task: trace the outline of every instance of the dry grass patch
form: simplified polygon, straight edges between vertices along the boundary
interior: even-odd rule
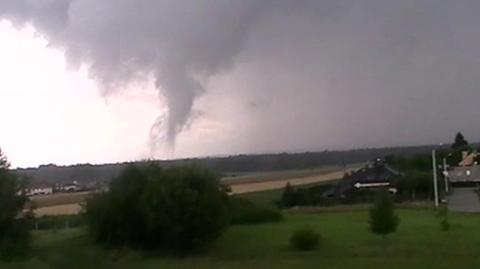
[[[61,205],[46,207],[39,208],[34,211],[36,217],[47,216],[69,215],[72,215],[77,214],[81,212],[82,208],[80,204],[64,204],[66,205]]]
[[[50,207],[62,205],[77,204],[83,203],[90,193],[91,192],[79,192],[75,193],[59,193],[50,195],[36,196],[31,197],[29,205],[33,204],[36,208]]]

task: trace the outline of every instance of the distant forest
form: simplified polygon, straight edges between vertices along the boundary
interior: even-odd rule
[[[215,157],[184,159],[164,161],[155,161],[164,166],[194,165],[208,168],[222,175],[231,175],[236,173],[286,170],[309,169],[330,165],[344,165],[363,162],[391,155],[412,156],[418,154],[430,153],[434,146],[424,146],[399,147],[383,148],[357,149],[353,150],[294,153],[264,154],[254,155],[240,155],[224,157]],[[82,184],[94,182],[106,182],[117,176],[124,167],[131,163],[116,163],[112,164],[93,165],[91,164],[81,164],[69,166],[43,165],[37,168],[16,169],[16,173],[28,179],[31,183],[38,182],[43,182],[52,184],[61,183],[69,183],[75,180]]]

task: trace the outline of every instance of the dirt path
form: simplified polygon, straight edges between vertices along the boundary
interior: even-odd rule
[[[47,215],[50,216],[65,215],[78,214],[81,210],[82,209],[80,204],[63,204],[65,205],[52,206],[39,208],[35,210],[35,214],[38,218],[39,217]]]
[[[449,198],[449,202],[448,206],[449,210],[457,212],[476,213],[480,213],[480,200],[478,196],[475,192],[475,188],[455,188],[453,192]]]

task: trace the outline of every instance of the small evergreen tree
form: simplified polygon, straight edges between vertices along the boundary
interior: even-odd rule
[[[394,204],[392,199],[387,191],[383,191],[379,193],[379,194],[373,206],[370,210],[369,219],[370,228],[373,233],[384,236],[388,235],[390,233],[395,232],[399,224],[399,217],[395,213],[394,208]]]
[[[466,141],[462,133],[460,132],[458,132],[455,137],[455,140],[453,145],[452,143],[452,148],[455,149],[464,148],[468,146],[469,145],[468,141]]]
[[[437,216],[437,217],[440,221],[440,226],[441,230],[445,232],[449,230],[450,230],[451,225],[449,221],[448,214],[448,209],[447,207],[443,207],[438,211]]]
[[[291,207],[295,205],[295,190],[291,184],[289,183],[291,182],[287,182],[286,186],[284,188],[281,200],[281,206],[286,207]]]

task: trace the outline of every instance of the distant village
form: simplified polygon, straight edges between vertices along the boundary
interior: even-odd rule
[[[63,193],[86,192],[90,192],[106,190],[108,187],[105,182],[100,182],[96,181],[85,184],[81,184],[76,181],[72,181],[71,183],[61,184],[51,184],[44,182],[33,183],[28,185],[24,190],[25,195],[29,197],[34,196],[47,195],[51,195],[57,193]]]

